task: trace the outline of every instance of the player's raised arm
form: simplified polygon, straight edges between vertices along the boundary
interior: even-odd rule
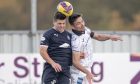
[[[104,34],[100,34],[92,32],[91,31],[91,36],[92,38],[97,40],[100,41],[104,41],[108,40],[117,41],[119,40],[122,41],[122,38],[120,36],[116,35],[110,35]]]

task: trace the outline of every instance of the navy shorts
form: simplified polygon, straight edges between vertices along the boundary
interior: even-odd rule
[[[70,84],[70,67],[68,66],[62,67],[62,72],[55,72],[55,71],[52,67],[51,65],[45,63],[44,66],[42,77],[42,84]]]

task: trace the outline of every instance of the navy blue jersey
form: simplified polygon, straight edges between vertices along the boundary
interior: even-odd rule
[[[52,28],[52,29],[49,30],[44,33],[41,39],[41,41],[40,45],[47,45],[48,47],[47,51],[50,57],[56,62],[62,65],[62,66],[65,65],[63,66],[71,65],[72,61],[72,55],[71,40],[71,34],[69,32],[65,31],[61,33]]]

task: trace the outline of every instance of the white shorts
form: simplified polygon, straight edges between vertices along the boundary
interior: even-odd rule
[[[73,66],[72,65],[70,69],[71,77],[71,84],[89,84],[86,77],[86,74],[78,70],[78,69]],[[84,67],[87,69],[90,71],[90,68],[88,67]]]

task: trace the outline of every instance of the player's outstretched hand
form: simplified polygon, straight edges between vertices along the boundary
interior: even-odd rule
[[[61,72],[62,70],[62,68],[60,64],[54,62],[54,63],[51,64],[53,68],[54,68],[56,72]]]
[[[117,40],[123,41],[121,37],[116,35],[111,35],[110,38],[112,41],[119,41]]]

